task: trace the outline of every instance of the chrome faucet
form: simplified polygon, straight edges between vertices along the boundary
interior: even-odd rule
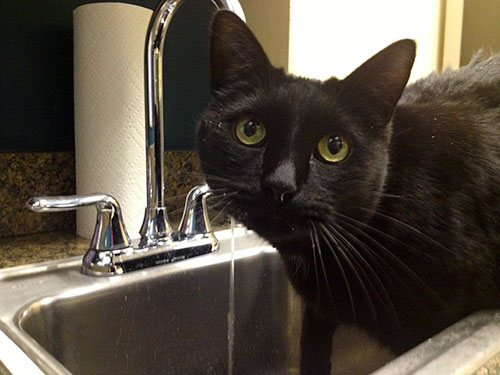
[[[145,85],[146,137],[147,203],[143,224],[140,232],[141,236],[140,245],[144,247],[154,246],[160,240],[168,236],[172,229],[166,212],[164,190],[164,138],[163,134],[164,126],[162,56],[167,29],[175,13],[184,0],[162,0],[155,10],[148,27],[145,51],[145,75],[144,79]],[[244,19],[244,15],[241,6],[237,0],[210,0],[219,9],[228,9],[234,12]]]
[[[154,11],[148,27],[145,50],[145,85],[147,205],[138,243],[135,247],[130,240],[122,218],[120,205],[116,199],[109,195],[100,193],[84,195],[45,197],[33,197],[27,203],[28,208],[36,212],[50,212],[74,209],[85,206],[94,205],[97,210],[96,224],[90,246],[83,259],[82,272],[92,275],[114,275],[145,268],[212,252],[218,250],[218,242],[208,221],[206,198],[211,193],[207,185],[195,186],[187,196],[183,215],[178,231],[174,231],[169,221],[165,204],[164,179],[164,126],[162,57],[167,28],[183,0],[162,0]],[[229,9],[245,19],[241,6],[237,0],[210,0],[219,9]]]

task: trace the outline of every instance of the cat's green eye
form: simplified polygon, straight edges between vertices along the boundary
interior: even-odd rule
[[[321,139],[318,144],[317,151],[317,155],[322,159],[327,162],[332,163],[337,163],[342,161],[348,156],[350,151],[350,147],[349,143],[346,138],[341,135],[337,134],[329,134]]]
[[[253,118],[245,118],[239,121],[238,121],[235,127],[235,133],[238,140],[242,143],[246,145],[251,146],[256,145],[262,142],[266,136],[266,130],[264,126],[260,121]]]

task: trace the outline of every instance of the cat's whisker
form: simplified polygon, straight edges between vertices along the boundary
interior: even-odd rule
[[[420,236],[420,239],[424,239],[430,243],[431,243],[446,251],[451,254],[455,253],[449,249],[441,244],[418,229],[411,225],[393,217],[382,213],[376,210],[358,206],[355,206],[355,208],[369,212],[380,217],[382,217],[407,229],[408,229],[418,236]]]
[[[357,323],[357,317],[355,309],[355,305],[353,296],[351,288],[348,280],[347,275],[337,254],[334,248],[328,239],[323,231],[323,227],[320,222],[320,229],[319,233],[327,245],[331,252],[339,268],[347,290],[352,309],[353,319],[354,322]],[[339,248],[337,245],[337,249]]]
[[[218,202],[228,199],[233,195],[234,195],[238,192],[231,193],[227,193],[223,192],[225,193],[219,195],[215,194],[210,195],[206,198],[207,200],[207,205],[209,209],[217,208]],[[180,198],[185,198],[188,194],[181,194],[171,198],[166,201],[170,203],[174,201],[178,201],[179,205],[175,208],[169,206],[168,213],[169,216],[175,216],[183,212],[184,208],[184,205]],[[218,199],[218,200],[215,204],[210,202],[210,201]],[[225,194],[227,198],[219,198],[224,196]]]
[[[227,208],[231,203],[232,202],[228,202],[218,211],[219,212],[212,217],[214,218],[211,218],[211,222],[216,222],[217,219],[224,213]]]
[[[376,289],[373,284],[369,275],[365,272],[364,267],[366,267],[377,279],[378,277],[376,273],[370,264],[363,256],[353,244],[342,234],[340,230],[330,223],[324,224],[333,236],[334,235],[337,240],[342,246],[343,243],[346,254],[352,255],[352,261],[357,264],[359,269],[367,279],[371,287],[376,291]]]
[[[212,190],[210,195],[206,198],[208,202],[209,201],[222,200],[226,200],[232,198],[233,196],[238,194],[238,191],[231,191],[228,189],[220,189],[216,190]]]
[[[361,248],[365,250],[366,256],[370,257],[371,261],[374,262],[379,269],[386,269],[395,273],[397,278],[404,282],[404,281],[387,261],[370,248],[367,244],[347,230],[347,229],[339,224],[332,224],[340,230],[353,241],[357,243]],[[379,280],[379,276],[373,268],[372,272],[377,280],[379,285],[382,289],[382,293],[384,294],[385,302],[384,304],[389,314],[392,318],[397,327],[401,327],[397,313],[395,307],[389,294],[382,280]]]
[[[406,276],[410,276],[418,283],[425,288],[434,299],[438,301],[444,307],[446,307],[446,304],[442,298],[412,269],[404,262],[385,246],[378,241],[374,238],[364,231],[342,219],[344,225],[347,225],[369,241],[371,242],[387,256],[404,270]],[[400,279],[406,287],[407,290],[412,291],[415,296],[418,297],[417,293],[414,292],[405,281],[404,278],[400,278]]]
[[[336,308],[335,307],[335,303],[331,289],[331,287],[329,281],[328,276],[324,262],[321,248],[320,241],[317,228],[316,228],[315,224],[312,220],[310,221],[313,231],[313,235],[315,243],[316,241],[319,256],[326,284],[329,297],[336,316],[337,316]],[[354,309],[354,304],[353,306],[353,311]]]
[[[174,196],[169,197],[164,200],[169,204],[168,215],[175,216],[180,213],[184,210],[184,201],[188,194],[189,193],[184,193],[186,194],[181,194]],[[208,206],[210,209],[210,201],[216,199],[221,199],[219,198],[227,193],[225,188],[223,192],[221,188],[220,191],[216,191],[214,192],[206,198],[207,200]],[[171,206],[176,206],[174,207]]]
[[[356,256],[369,273],[364,272],[360,264],[359,268],[365,275],[376,296],[377,296],[389,313],[395,313],[395,309],[390,297],[381,278],[370,263],[361,252],[346,236],[348,236],[352,239],[356,240],[357,239],[341,226],[333,224],[328,224],[328,226],[336,235],[339,239],[345,243],[347,247],[351,250],[355,259]],[[371,282],[372,276],[378,286],[378,288]],[[358,244],[360,242],[354,241]]]
[[[319,301],[320,295],[320,285],[319,281],[318,268],[316,256],[316,251],[317,251],[316,247],[316,243],[315,239],[313,235],[313,223],[310,219],[309,222],[310,226],[309,231],[311,241],[311,245],[313,257],[313,262],[316,280],[317,291],[317,295],[318,303],[321,301]]]
[[[232,201],[231,201],[234,196],[238,194],[238,192],[233,192],[229,193],[223,193],[225,194],[221,198],[217,197],[218,201],[212,204],[209,204],[208,208],[213,210],[218,208],[225,203],[225,204],[213,218],[211,218],[211,221],[215,222],[219,217],[226,209],[228,207],[231,205]]]
[[[378,321],[375,307],[369,291],[358,270],[362,272],[366,276],[363,267],[356,267],[356,265],[361,266],[356,260],[352,258],[353,254],[350,253],[349,249],[339,237],[334,233],[326,226],[320,222],[320,226],[321,226],[325,234],[330,240],[334,242],[338,249],[340,253],[343,257],[357,279],[361,288],[367,299],[369,305],[370,311],[376,323]],[[371,284],[369,280],[367,281]]]
[[[351,224],[340,219],[338,223],[333,224],[339,228],[354,241],[358,243],[366,252],[366,253],[372,257],[373,261],[377,263],[381,262],[384,263],[380,266],[384,267],[393,272],[396,277],[400,277],[396,272],[391,264],[390,264],[382,257],[367,244],[363,240],[356,236],[347,229],[346,226],[354,230],[359,234],[363,235],[363,237],[367,237],[372,238],[370,236]]]
[[[232,200],[238,193],[237,191],[233,191],[235,192],[225,193],[215,196],[209,196],[207,199],[207,205],[208,209],[215,209],[219,207],[225,203],[230,204],[231,204]]]
[[[347,215],[342,214],[336,211],[334,215],[337,219],[342,218],[356,224],[368,229],[397,244],[404,248],[412,250],[412,252],[420,256],[424,256],[431,260],[437,261],[437,259],[430,254],[424,253],[424,254],[418,249],[414,247],[409,244],[404,242],[393,236],[378,229],[377,228],[366,223],[351,217]]]
[[[351,228],[351,229],[356,231],[360,235],[364,237],[375,245],[382,250],[394,261],[399,265],[403,267],[406,272],[413,272],[404,262],[385,246],[378,241],[374,238],[364,231],[344,220],[340,219],[338,220],[344,225]],[[370,248],[368,245],[367,247],[369,250]],[[371,227],[367,225],[367,227]]]

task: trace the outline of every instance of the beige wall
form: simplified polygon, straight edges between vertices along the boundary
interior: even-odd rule
[[[444,37],[443,48],[442,67],[443,69],[448,68],[456,69],[460,66],[460,62],[462,41],[463,10],[464,6],[464,0],[446,0],[445,5]]]
[[[289,0],[239,0],[245,13],[247,23],[262,45],[272,64],[277,67],[288,69],[288,51],[289,29]]]
[[[467,64],[474,52],[481,48],[485,48],[485,51],[500,52],[500,0],[464,0],[464,6],[463,21],[462,44],[460,61],[461,65]]]
[[[443,65],[445,67],[457,68],[468,63],[475,52],[482,48],[487,52],[500,52],[500,0],[446,0],[446,21],[444,42]]]

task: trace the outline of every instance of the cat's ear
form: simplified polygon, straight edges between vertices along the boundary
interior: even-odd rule
[[[358,113],[363,114],[374,120],[389,121],[396,105],[408,81],[415,57],[416,46],[414,41],[409,39],[404,39],[390,45],[375,55],[364,63],[347,77],[342,81],[342,91],[340,96],[343,103]]]
[[[216,13],[213,21],[211,30],[210,53],[211,77],[211,88],[213,93],[220,89],[231,84],[234,80],[245,79],[250,80],[255,79],[262,80],[266,75],[271,66],[267,57],[263,49],[253,34],[247,26],[237,15],[230,11],[224,10]]]

